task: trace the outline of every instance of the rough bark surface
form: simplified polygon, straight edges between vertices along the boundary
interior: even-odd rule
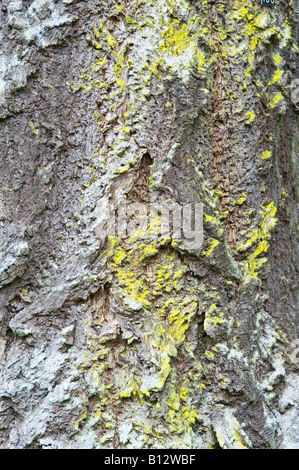
[[[291,98],[291,85],[298,69],[298,3],[277,0],[275,7],[263,7],[258,0],[122,0],[2,0],[0,7],[0,363],[0,447],[11,448],[298,448],[299,425],[298,366],[292,358],[292,342],[298,337],[298,110]],[[204,241],[201,250],[190,250],[170,236],[166,241],[152,235],[106,238],[104,229],[109,207],[116,207],[125,197],[129,202],[183,204],[196,201],[203,203]]]

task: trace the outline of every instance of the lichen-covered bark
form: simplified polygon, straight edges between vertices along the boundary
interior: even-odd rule
[[[0,153],[0,447],[10,448],[298,448],[298,367],[291,358],[292,343],[298,334],[298,117],[296,105],[291,99],[290,88],[298,67],[298,3],[278,1],[276,7],[262,7],[258,0],[105,0],[33,0],[3,0],[0,9]],[[201,250],[190,250],[171,236],[163,241],[150,226],[140,237],[140,231],[121,238],[105,236],[109,210],[125,199],[130,203],[203,204],[204,240]],[[162,222],[157,213],[156,228]]]

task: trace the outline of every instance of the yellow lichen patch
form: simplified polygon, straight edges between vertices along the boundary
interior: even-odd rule
[[[38,131],[34,125],[32,121],[31,122],[30,120],[29,125],[32,131],[35,135],[38,135]]]
[[[244,245],[237,246],[240,251],[245,251],[255,243],[259,243],[258,244],[254,252],[245,260],[244,265],[243,273],[245,282],[258,278],[258,272],[263,264],[268,260],[264,257],[260,258],[260,255],[267,252],[269,245],[268,241],[270,238],[270,233],[272,229],[275,225],[277,220],[275,217],[276,212],[276,208],[272,202],[267,206],[262,206],[261,209],[262,220],[261,224],[260,229],[256,229],[252,231],[251,236]]]
[[[283,99],[281,92],[279,92],[272,94],[269,101],[269,105],[271,108],[275,108],[278,103]]]
[[[246,116],[248,116],[248,118],[246,122],[247,124],[251,124],[255,118],[255,113],[254,113],[250,111],[246,113]]]
[[[275,54],[273,57],[274,60],[277,66],[279,66],[281,64],[282,60],[279,54]]]
[[[245,91],[248,85],[252,86],[253,72],[257,65],[258,53],[267,41],[273,36],[277,35],[280,40],[279,49],[285,47],[290,38],[291,30],[287,17],[284,23],[280,21],[274,21],[267,9],[260,10],[259,6],[256,2],[249,0],[245,3],[241,0],[234,2],[228,14],[228,24],[230,27],[226,32],[234,32],[230,40],[227,38],[223,45],[221,43],[221,54],[225,57],[235,57],[244,62],[244,75],[243,84]],[[262,87],[257,96],[260,96],[266,92],[267,87],[280,82],[283,74],[282,65],[282,60],[279,53],[274,50],[273,59],[278,69],[274,73],[272,80],[262,84],[259,79],[257,86]],[[221,29],[219,25],[219,33],[221,34]]]
[[[188,394],[188,390],[187,388],[183,386],[180,391],[180,396],[181,400],[186,401]]]
[[[190,71],[195,64],[198,72],[202,73],[208,69],[216,58],[214,53],[208,59],[204,50],[198,48],[198,41],[199,37],[204,36],[208,33],[208,26],[202,18],[201,23],[198,18],[193,17],[186,22],[182,23],[178,20],[166,16],[163,20],[163,28],[161,32],[161,40],[157,51],[161,59],[160,64],[165,70],[169,70],[179,75],[184,81],[188,80]]]
[[[197,302],[192,301],[187,307],[181,308],[174,308],[170,311],[169,318],[169,333],[171,337],[172,337],[177,347],[184,341],[185,337],[185,333],[189,326],[190,320],[195,314],[197,310]]]
[[[236,204],[241,206],[242,205],[243,205],[246,200],[246,194],[243,192],[241,197],[236,201]]]
[[[275,72],[271,81],[269,81],[268,85],[271,85],[277,82],[280,82],[281,79],[283,74],[282,70],[277,69]]]
[[[163,39],[161,45],[160,44],[161,51],[165,52],[170,55],[180,55],[184,53],[190,46],[194,41],[194,37],[190,36],[190,32],[188,28],[187,29],[187,24],[183,24],[180,28],[178,20],[173,20],[173,24],[164,32],[162,34]]]
[[[219,245],[220,242],[216,239],[212,239],[208,240],[210,241],[210,246],[208,250],[203,252],[203,254],[207,256],[211,256],[211,255],[213,252],[215,247]]]
[[[196,420],[198,415],[194,408],[188,403],[188,389],[186,388],[183,389],[183,393],[177,394],[175,386],[175,377],[172,377],[171,385],[168,388],[168,395],[165,401],[169,409],[167,416],[167,420],[170,426],[170,430],[178,434],[188,435],[193,432],[192,427]]]
[[[273,151],[264,151],[260,157],[262,159],[267,159],[271,158],[272,152]]]
[[[166,253],[159,253],[157,242],[145,243],[140,243],[138,237],[132,237],[121,245],[119,240],[112,240],[111,244],[113,248],[108,254],[110,259],[109,264],[114,276],[115,292],[125,308],[129,308],[140,312],[149,326],[145,326],[146,340],[152,359],[158,370],[158,375],[153,379],[144,381],[141,377],[128,385],[120,392],[122,397],[133,395],[137,393],[138,396],[148,395],[151,389],[159,390],[163,387],[171,369],[171,357],[176,356],[178,347],[184,342],[186,333],[192,318],[196,313],[198,307],[197,298],[192,288],[186,291],[183,296],[179,293],[187,268],[179,260],[177,254]],[[153,307],[156,298],[160,298],[158,305]],[[153,255],[158,256],[152,263],[151,259]],[[147,262],[147,269],[143,263]]]

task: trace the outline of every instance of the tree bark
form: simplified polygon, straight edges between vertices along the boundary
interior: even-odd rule
[[[262,6],[258,0],[203,1],[169,0],[27,0],[3,0],[0,9],[0,151],[0,447],[12,448],[298,448],[298,273],[298,116],[299,96],[298,65],[298,3],[276,0],[276,6]],[[196,236],[203,233],[203,242],[194,246],[176,235],[186,221],[179,218],[191,205]],[[127,208],[145,210],[148,224],[139,227]],[[169,234],[162,234],[163,209],[175,212],[169,223]],[[202,204],[202,224],[193,212]]]

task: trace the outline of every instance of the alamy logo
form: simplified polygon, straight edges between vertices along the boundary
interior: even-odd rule
[[[187,249],[188,251],[199,250],[203,242],[203,204],[198,202],[185,204],[173,203],[154,203],[148,204],[136,202],[134,203],[128,203],[125,197],[118,203],[117,207],[107,206],[105,219],[97,228],[97,236],[102,239],[106,237],[123,239],[130,238],[134,238],[140,240],[153,239],[158,239],[162,243],[169,239],[180,247]]]

